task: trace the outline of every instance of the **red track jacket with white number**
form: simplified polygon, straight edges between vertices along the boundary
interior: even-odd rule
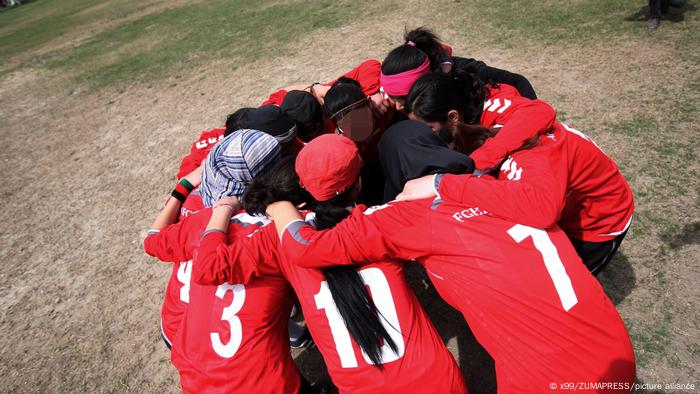
[[[300,387],[300,376],[291,356],[287,331],[287,323],[292,304],[291,288],[285,279],[273,277],[261,277],[244,284],[234,284],[224,283],[218,286],[203,286],[193,282],[189,284],[189,306],[172,343],[171,360],[179,372],[183,393],[219,393],[242,392],[269,393],[297,393]],[[205,209],[177,223],[169,226],[158,233],[147,237],[144,242],[144,251],[162,261],[177,262],[191,259],[211,215],[211,209]],[[249,234],[266,220],[240,213],[233,217],[228,230],[229,241]]]
[[[474,161],[476,170],[486,170],[499,163],[512,151],[520,147],[524,142],[537,135],[549,131],[554,124],[556,113],[550,105],[541,100],[532,100],[520,96],[515,88],[506,84],[499,84],[498,89],[488,85],[489,94],[481,115],[480,124],[486,127],[502,127],[496,136],[487,140],[481,147],[473,152],[470,156]]]
[[[401,263],[393,261],[363,265],[359,271],[378,309],[382,322],[397,346],[397,353],[386,345],[382,348],[383,369],[378,369],[370,363],[350,335],[337,309],[323,275],[319,270],[302,268],[289,263],[279,251],[280,242],[274,225],[267,225],[248,238],[240,238],[226,246],[223,233],[209,233],[203,237],[194,262],[192,281],[208,284],[216,284],[224,281],[244,283],[259,275],[287,278],[294,289],[304,312],[304,317],[317,346],[323,356],[331,378],[341,393],[466,393],[466,387],[460,370],[405,280]]]
[[[613,382],[631,385],[635,378],[634,354],[628,333],[621,318],[599,284],[582,263],[565,234],[559,229],[541,230],[491,217],[479,207],[470,207],[424,200],[391,203],[366,210],[355,209],[350,217],[329,230],[318,231],[300,221],[292,222],[283,233],[282,244],[285,255],[294,263],[306,267],[321,267],[393,258],[416,259],[423,264],[440,295],[462,313],[478,341],[494,359],[499,393],[542,393],[550,391],[550,384],[570,382]]]
[[[174,263],[172,269],[170,278],[166,287],[161,313],[161,329],[166,341],[171,344],[176,335],[186,311],[189,301],[189,296],[191,265],[191,260],[187,260]],[[186,199],[181,208],[178,222],[189,216],[204,208],[202,200],[196,188]]]
[[[177,178],[180,179],[187,175],[199,167],[207,156],[209,152],[218,141],[222,139],[226,128],[222,126],[214,129],[202,131],[199,137],[192,145],[190,151],[183,159],[181,163],[177,174]]]

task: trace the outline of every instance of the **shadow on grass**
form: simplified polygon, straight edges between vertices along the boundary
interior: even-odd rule
[[[612,260],[597,277],[604,289],[606,293],[616,306],[625,299],[632,291],[636,286],[636,275],[634,270],[625,254],[618,250]]]
[[[685,225],[683,228],[678,231],[667,232],[661,235],[661,240],[665,243],[672,249],[676,249],[687,245],[700,244],[700,222],[694,222]]]
[[[669,7],[668,11],[662,14],[662,20],[676,23],[685,20],[685,12],[694,12],[698,9],[695,5],[687,2],[681,7],[677,8]],[[631,21],[635,22],[642,21],[646,21],[649,17],[649,5],[645,6],[642,6],[639,10],[628,16],[623,19],[626,21]]]

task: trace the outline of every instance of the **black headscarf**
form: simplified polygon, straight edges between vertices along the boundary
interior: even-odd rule
[[[409,180],[430,174],[441,173],[449,173],[460,174],[474,172],[474,161],[468,156],[450,149],[440,137],[433,132],[431,128],[421,122],[410,120],[406,120],[394,124],[386,130],[379,144],[379,154],[381,163],[386,179],[384,190],[384,200],[389,201],[394,199],[403,189],[404,184]]]

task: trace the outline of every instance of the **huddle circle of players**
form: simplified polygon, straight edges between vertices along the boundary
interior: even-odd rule
[[[553,107],[538,98],[526,77],[457,56],[430,31],[422,27],[406,33],[402,44],[390,51],[383,62],[368,60],[333,82],[289,87],[274,93],[258,108],[242,108],[229,115],[223,127],[203,132],[181,164],[176,185],[143,242],[146,253],[173,265],[161,312],[161,332],[185,392],[295,393],[320,392],[300,375],[289,348],[314,342],[322,355],[333,385],[342,393],[467,393],[466,380],[403,276],[404,264],[412,259],[422,265],[442,299],[461,312],[473,334],[495,362],[497,388],[500,393],[543,393],[572,382],[585,392],[630,392],[635,378],[634,351],[625,325],[595,277],[612,258],[628,230],[634,206],[632,191],[614,163],[586,134],[557,121]],[[289,319],[296,303],[304,317],[305,327]]]

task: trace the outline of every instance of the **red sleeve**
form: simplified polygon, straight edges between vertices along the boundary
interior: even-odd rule
[[[190,216],[179,222],[168,226],[156,233],[150,234],[144,239],[144,251],[148,254],[164,262],[178,262],[190,260],[192,257],[192,253],[188,246],[189,237],[196,235],[199,230],[199,225],[202,220],[208,220],[212,210],[205,210],[197,214]]]
[[[368,263],[390,259],[399,259],[408,260],[417,258],[428,253],[431,246],[430,227],[416,214],[421,211],[410,207],[418,202],[399,202],[370,208],[364,212],[360,209],[354,209],[352,215],[338,224],[333,229],[318,231],[303,221],[292,222],[284,231],[282,239],[283,250],[286,256],[294,264],[309,268],[322,268],[331,266]]]
[[[249,283],[254,276],[269,275],[281,276],[276,255],[278,248],[276,231],[274,225],[269,225],[259,229],[249,236],[242,236],[234,237],[230,244],[226,244],[227,237],[225,233],[217,231],[203,234],[198,248],[193,260],[192,280],[201,285],[219,285],[225,282],[234,283]],[[274,234],[270,243],[270,229]]]
[[[206,130],[202,132],[197,140],[192,145],[190,151],[183,159],[181,163],[177,174],[177,178],[180,179],[193,171],[200,166],[202,162],[207,156],[212,147],[222,138],[225,131],[225,127],[220,127],[210,130]]]
[[[270,94],[268,98],[261,104],[261,106],[273,104],[274,105],[281,106],[281,105],[288,92],[289,91],[282,89],[279,90]]]
[[[352,70],[344,74],[343,77],[351,78],[358,81],[365,95],[371,95],[378,92],[380,85],[379,81],[381,72],[381,63],[375,59],[370,59],[363,62],[358,66]],[[331,85],[336,81],[334,80],[325,84],[326,85]]]
[[[564,163],[557,163],[562,157],[549,151],[537,152],[533,150],[514,155],[516,158],[509,158],[502,167],[501,174],[505,179],[494,179],[490,177],[478,177],[470,175],[452,175],[446,174],[439,179],[438,190],[441,198],[445,201],[467,206],[477,206],[493,215],[525,225],[537,228],[550,228],[559,221],[566,197],[567,181]],[[511,175],[511,180],[506,179]]]
[[[489,128],[499,124],[503,126],[495,137],[489,139],[479,148],[473,152],[470,156],[474,161],[477,170],[485,170],[497,164],[512,151],[520,147],[527,140],[539,134],[550,131],[553,127],[556,116],[554,109],[544,101],[538,100],[530,100],[523,97],[496,95],[485,102],[480,124]]]

